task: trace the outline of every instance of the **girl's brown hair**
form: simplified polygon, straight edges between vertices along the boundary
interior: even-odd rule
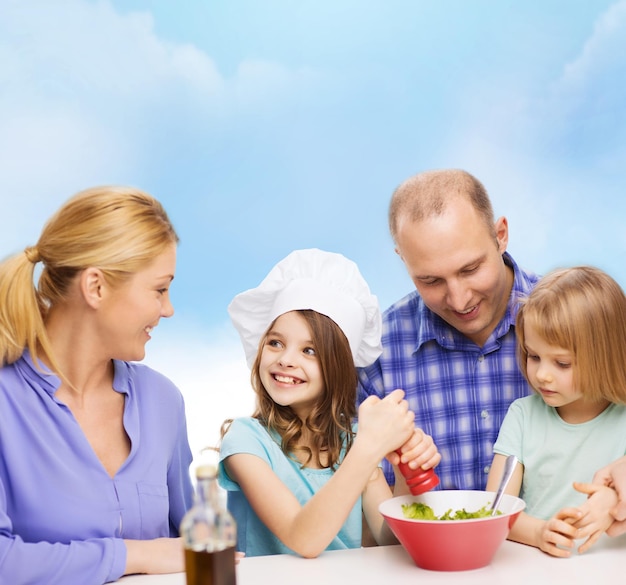
[[[611,402],[626,404],[626,297],[622,289],[614,279],[598,268],[582,266],[554,271],[542,278],[526,299],[522,301],[516,319],[517,350],[520,368],[526,378],[528,353],[525,345],[524,326],[531,326],[547,343],[570,351],[574,357],[573,372],[575,387],[591,401],[607,400]]]
[[[303,450],[307,455],[304,466],[315,457],[317,466],[335,469],[340,462],[341,452],[344,445],[348,451],[353,441],[352,423],[356,415],[356,393],[358,380],[356,370],[348,341],[341,329],[332,319],[313,310],[300,310],[295,311],[304,318],[310,330],[311,336],[320,366],[323,384],[323,392],[317,404],[306,420],[302,421],[290,407],[276,404],[271,398],[262,384],[259,374],[259,367],[263,347],[267,339],[267,333],[262,337],[251,375],[252,385],[257,397],[257,407],[254,416],[270,429],[276,431],[281,436],[281,449],[288,455],[292,455],[297,450]],[[313,449],[298,446],[304,426],[313,438]],[[325,461],[320,461],[319,455],[322,451],[326,454]],[[272,330],[275,320],[266,330]]]
[[[88,267],[98,267],[110,283],[117,286],[146,266],[170,245],[178,242],[178,237],[164,209],[158,201],[146,193],[132,187],[97,187],[80,192],[66,202],[47,222],[36,245],[0,263],[0,365],[12,363],[28,348],[36,364],[39,352],[46,356],[53,370],[60,374],[45,328],[45,320],[49,308],[67,297],[70,284],[77,275]],[[34,284],[35,265],[42,262],[42,269],[36,288]]]

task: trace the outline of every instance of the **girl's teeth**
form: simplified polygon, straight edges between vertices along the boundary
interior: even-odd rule
[[[277,375],[275,375],[275,379],[280,382],[283,383],[295,384],[297,382],[293,379],[294,378]]]

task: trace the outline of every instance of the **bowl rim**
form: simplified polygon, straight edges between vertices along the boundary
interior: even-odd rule
[[[443,494],[453,492],[456,494],[464,493],[492,495],[494,498],[497,492],[484,490],[439,490],[418,495],[407,495],[395,496],[380,503],[379,507],[379,511],[384,518],[412,523],[442,525],[455,525],[479,522],[487,522],[499,519],[507,518],[512,515],[522,512],[526,506],[524,500],[519,497],[504,493],[501,504],[506,501],[510,506],[509,510],[495,516],[452,520],[433,520],[408,518],[403,515],[400,506],[396,508],[399,512],[393,513],[386,508],[392,508],[396,503],[400,504],[405,503],[419,502],[432,497],[440,497],[435,494]]]

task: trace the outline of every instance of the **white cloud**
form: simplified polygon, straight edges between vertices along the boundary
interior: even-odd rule
[[[564,88],[587,90],[594,87],[590,81],[600,76],[605,77],[614,69],[623,70],[626,63],[626,57],[624,53],[626,46],[626,0],[620,0],[607,9],[596,22],[593,32],[585,44],[577,58],[565,66],[562,77],[557,84]],[[618,89],[623,89],[623,84],[612,84]]]
[[[588,154],[588,158],[603,172],[622,171],[626,162],[626,127],[623,116],[623,109],[626,98],[626,86],[622,81],[626,76],[626,0],[621,0],[607,9],[597,20],[592,33],[582,47],[576,58],[563,66],[562,74],[556,79],[542,104],[541,120],[549,122],[554,137],[550,144],[567,150],[575,156],[581,150]]]
[[[206,336],[194,334],[192,328],[178,324],[179,333],[169,334],[158,329],[154,339],[150,342],[144,363],[166,375],[178,386],[185,398],[189,439],[195,458],[203,447],[218,445],[221,426],[225,419],[251,415],[254,408],[254,393],[250,386],[249,371],[244,359],[241,345],[232,328],[227,327],[209,332]]]
[[[116,14],[108,1],[86,2],[80,0],[13,2],[2,0],[2,18],[0,22],[0,128],[0,190],[4,204],[15,205],[17,218],[44,199],[58,192],[67,197],[80,188],[102,181],[101,177],[114,178],[140,172],[147,147],[145,133],[154,132],[154,108],[171,108],[172,115],[186,112],[189,99],[196,105],[222,90],[223,82],[213,62],[206,54],[192,46],[165,42],[156,37],[151,16],[147,13]]]
[[[245,110],[253,106],[256,111],[261,106],[272,111],[280,111],[286,103],[300,103],[309,99],[320,100],[320,88],[329,86],[331,80],[320,72],[312,68],[306,67],[291,69],[279,63],[255,59],[249,59],[239,63],[235,77],[228,82],[227,92],[233,97],[233,103]],[[294,99],[297,94],[298,98]]]
[[[149,95],[164,85],[184,82],[203,91],[219,91],[222,81],[212,60],[204,53],[191,45],[164,42],[155,35],[153,17],[147,12],[133,12],[127,15],[119,15],[106,0],[91,2],[72,0],[51,3],[45,0],[31,1],[27,3],[13,2],[3,12],[3,22],[1,29],[5,38],[4,47],[10,58],[12,74],[21,71],[21,81],[47,94],[69,97],[74,92],[132,97]]]
[[[77,106],[87,98],[100,109],[116,108],[131,111],[136,107],[166,101],[174,96],[176,103],[170,105],[172,111],[186,97],[193,100],[194,106],[200,108],[211,98],[234,107],[240,104],[258,103],[280,109],[276,102],[290,98],[292,88],[301,88],[305,94],[311,85],[320,82],[320,73],[306,67],[292,70],[281,64],[263,59],[248,59],[240,62],[232,79],[223,78],[211,56],[192,44],[169,42],[157,36],[152,15],[144,10],[119,15],[108,1],[66,0],[52,3],[45,0],[32,0],[28,3],[0,1],[5,6],[0,27],[2,63],[0,67],[0,79],[3,83],[3,101],[13,99],[15,104],[26,103],[30,106],[46,106],[55,101],[69,102]]]
[[[299,87],[304,93],[316,80],[315,73],[305,69],[293,72],[279,64],[253,59],[241,63],[232,79],[224,80],[212,58],[192,44],[168,42],[157,36],[150,12],[117,13],[108,1],[63,0],[55,2],[32,0],[25,2],[0,0],[0,165],[0,194],[4,214],[16,220],[9,226],[0,225],[7,233],[1,236],[0,248],[10,248],[12,239],[34,224],[38,228],[59,204],[76,191],[94,184],[128,181],[127,177],[143,177],[159,164],[160,149],[168,148],[168,137],[187,142],[184,131],[190,128],[208,136],[216,135],[218,126],[228,121],[230,116],[267,109],[280,112],[282,102],[292,99],[291,87]],[[171,162],[173,153],[166,149],[165,158]]]
[[[91,184],[87,177],[98,175],[104,165],[115,165],[119,173],[128,166],[134,158],[127,145],[102,125],[85,118],[84,114],[61,107],[52,107],[45,111],[27,111],[14,108],[9,112],[0,113],[0,189],[4,219],[0,233],[0,249],[7,252],[28,244],[34,244],[44,223],[57,207],[74,192]],[[96,143],[98,155],[94,156],[92,148]]]
[[[524,266],[542,273],[556,266],[590,263],[603,267],[623,283],[626,278],[622,259],[625,252],[623,221],[626,202],[623,197],[626,159],[626,125],[622,113],[626,95],[626,85],[620,81],[626,76],[626,0],[614,4],[599,17],[590,35],[581,45],[576,57],[564,64],[552,82],[534,88],[507,86],[497,100],[479,88],[467,116],[468,126],[456,129],[448,154],[481,179],[492,196],[496,213],[509,217],[511,232],[510,250]]]
[[[31,0],[27,2],[0,0],[0,190],[3,211],[0,217],[0,256],[5,256],[35,242],[45,221],[71,194],[93,184],[146,175],[146,152],[150,153],[155,133],[180,115],[205,120],[208,101],[232,108],[253,109],[254,104],[280,109],[277,98],[288,96],[292,73],[285,67],[262,60],[249,60],[241,64],[233,78],[224,80],[210,56],[192,45],[168,42],[158,37],[149,11],[119,15],[107,0],[88,2],[80,0]],[[186,397],[191,444],[196,452],[203,446],[216,443],[223,419],[252,414],[254,399],[239,342],[226,332],[217,332],[214,342],[202,335],[185,334],[153,341],[145,361],[172,378]],[[305,70],[294,75],[300,87],[315,82],[315,75]],[[224,110],[216,107],[213,116],[224,116]]]

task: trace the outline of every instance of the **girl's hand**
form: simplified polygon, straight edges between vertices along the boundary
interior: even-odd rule
[[[588,538],[578,549],[578,553],[585,553],[613,523],[614,520],[610,512],[616,505],[618,501],[618,496],[614,489],[606,486],[591,484],[585,484],[574,482],[574,489],[589,496],[585,503],[579,507],[582,515],[573,525],[580,530],[578,538]]]
[[[574,524],[583,514],[576,508],[564,508],[548,520],[539,524],[539,530],[537,536],[538,548],[551,555],[557,557],[565,558],[571,556],[571,550],[575,545],[575,539],[579,538],[579,530]]]
[[[432,468],[439,464],[441,456],[431,436],[426,434],[420,428],[414,428],[412,435],[400,448],[401,456],[397,453],[397,450],[387,454],[387,458],[393,466],[397,466],[400,462],[407,463],[411,469],[416,469],[420,467],[425,470]]]
[[[400,390],[395,390],[381,400],[375,396],[370,396],[361,403],[358,412],[358,428],[355,441],[362,443],[368,442],[372,449],[376,449],[379,461],[387,454],[395,450],[408,441],[414,431],[414,413],[408,409],[408,403],[404,398],[404,392]]]

